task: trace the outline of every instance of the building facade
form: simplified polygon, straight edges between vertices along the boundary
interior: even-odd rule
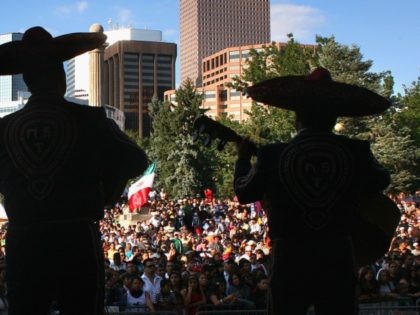
[[[202,70],[201,66],[202,59],[216,52],[229,47],[266,43],[270,42],[270,0],[180,0],[180,68],[181,83],[188,78],[192,79],[194,84],[198,87],[202,85]]]
[[[175,64],[177,53],[177,44],[162,42],[162,32],[157,30],[151,30],[127,28],[115,28],[104,32],[107,37],[107,43],[104,53],[103,72],[103,104],[116,108],[116,112],[125,114],[123,129],[129,129],[138,132],[141,137],[149,135],[151,126],[151,122],[148,113],[147,106],[154,95],[163,101],[163,91],[175,88]],[[92,78],[89,78],[89,72],[93,71],[90,64],[91,58],[89,52],[74,58],[67,63],[67,91],[66,96],[86,100],[90,99],[89,91],[92,87]],[[90,27],[101,28],[101,26],[95,24]]]
[[[147,136],[150,134],[151,122],[148,112],[148,105],[154,96],[163,101],[164,91],[175,88],[175,64],[177,53],[177,46],[173,43],[142,41],[134,41],[119,41],[105,49],[105,67],[104,69],[106,90],[105,103],[115,107],[125,113],[125,128],[138,131],[140,137]]]
[[[88,100],[89,96],[89,52],[76,56],[76,57],[68,61],[66,65],[66,71],[67,89],[66,96],[84,100]],[[147,41],[162,42],[162,32],[158,30],[151,30],[127,28],[115,28],[103,32],[107,37],[107,42],[108,46],[120,41],[125,40]]]
[[[19,97],[18,92],[23,91],[28,91],[27,87],[23,80],[22,74],[18,74],[16,75],[10,75],[0,76],[0,107],[11,102],[18,101]],[[9,33],[5,34],[0,34],[0,45],[11,41],[21,40],[23,35],[22,33]]]
[[[258,44],[253,45],[230,47],[221,50],[203,59],[201,65],[202,71],[202,86],[196,89],[203,94],[203,102],[202,107],[209,110],[205,113],[211,117],[215,118],[225,114],[229,116],[236,121],[242,121],[248,118],[246,112],[251,110],[252,100],[244,95],[240,92],[228,87],[227,84],[231,82],[234,77],[242,75],[244,70],[247,66],[247,62],[249,55],[251,49],[262,50],[264,45],[270,44]],[[165,91],[165,100],[174,102],[176,90]],[[275,43],[280,48],[286,45],[285,43]]]

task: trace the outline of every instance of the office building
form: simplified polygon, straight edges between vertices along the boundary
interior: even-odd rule
[[[236,76],[241,76],[247,65],[246,62],[249,57],[250,49],[261,50],[264,44],[253,45],[230,47],[221,50],[203,59],[201,63],[202,73],[202,79],[201,77],[202,87],[197,88],[198,92],[203,94],[203,100],[202,107],[208,110],[205,115],[215,118],[223,114],[230,116],[233,120],[240,121],[244,120],[248,117],[246,111],[251,109],[252,101],[240,92],[226,86]],[[176,90],[165,91],[165,100],[170,101],[174,104]],[[281,49],[286,43],[277,43],[276,45]]]
[[[88,100],[89,94],[89,52],[87,52],[72,59],[67,62],[66,69],[67,91],[66,96],[84,100]],[[124,40],[149,41],[162,42],[162,32],[157,30],[134,29],[130,28],[114,28],[103,32],[107,37],[107,42],[108,46],[112,45],[117,42]],[[96,25],[94,23],[91,27]]]
[[[163,101],[164,91],[175,88],[175,64],[177,53],[177,46],[173,43],[147,41],[123,40],[115,43],[106,48],[104,57],[105,63],[105,70],[104,68],[106,90],[105,103],[117,108],[125,113],[125,128],[138,131],[140,137],[147,136],[150,134],[151,122],[148,112],[148,105],[154,96]]]
[[[242,121],[248,118],[247,112],[251,109],[252,103],[251,99],[243,95],[241,91],[237,91],[227,86],[236,76],[240,77],[243,73],[247,66],[247,61],[250,56],[250,50],[262,51],[264,47],[270,44],[262,44],[232,47],[225,48],[203,59],[201,64],[202,72],[202,87],[198,87],[197,91],[203,94],[203,100],[202,107],[208,110],[205,115],[215,118],[225,114],[237,121]],[[165,91],[165,100],[175,103],[175,96],[176,90]],[[287,43],[274,43],[281,50]],[[302,45],[306,48],[315,49],[315,45]]]
[[[10,75],[0,76],[0,107],[7,103],[10,104],[10,102],[19,101],[19,92],[28,90],[26,85],[23,80],[22,74],[18,74],[16,75]],[[21,40],[23,35],[22,33],[9,33],[5,34],[0,34],[0,45],[11,41]]]
[[[147,108],[148,104],[154,95],[163,101],[163,91],[175,88],[175,64],[177,53],[177,44],[162,42],[162,31],[126,28],[115,28],[104,32],[107,37],[107,46],[104,53],[103,78],[104,96],[103,103],[113,107],[119,112],[124,114],[124,128],[138,131],[141,138],[150,134],[151,123]],[[69,61],[67,67],[67,96],[89,100],[89,90],[91,83],[89,79],[89,71],[93,71],[89,65],[89,53],[85,53]],[[98,24],[91,27],[100,28]]]
[[[270,42],[270,0],[180,0],[180,64],[181,82],[188,78],[192,79],[196,86],[201,86],[202,71],[201,66],[202,59],[216,52],[229,47],[266,43]]]

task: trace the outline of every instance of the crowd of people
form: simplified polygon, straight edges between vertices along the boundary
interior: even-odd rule
[[[175,310],[182,314],[195,314],[198,309],[206,307],[248,309],[265,309],[267,305],[270,271],[270,241],[266,215],[260,204],[240,205],[237,201],[200,198],[170,199],[163,193],[152,193],[149,205],[150,215],[133,225],[124,225],[118,220],[129,211],[125,203],[118,203],[113,208],[105,209],[105,217],[100,223],[106,269],[105,294],[105,303],[108,308],[117,311],[140,311]],[[401,212],[401,220],[391,243],[389,251],[384,257],[368,266],[360,266],[358,276],[361,302],[387,301],[391,300],[404,301],[405,305],[413,305],[420,296],[420,209],[415,202],[404,201],[402,197],[395,200]],[[2,304],[7,305],[4,277],[4,265],[0,263],[0,295]],[[5,261],[4,240],[8,224],[4,224],[0,232],[1,243],[0,260]]]
[[[389,251],[379,260],[368,266],[360,266],[358,276],[360,292],[360,301],[385,300],[393,300],[397,299],[404,305],[413,305],[420,297],[420,212],[419,203],[415,201],[415,198],[409,198],[402,194],[394,199],[401,213],[401,218],[390,245]]]
[[[106,264],[106,305],[113,305],[146,308],[153,310],[177,309],[193,315],[200,306],[211,305],[215,306],[264,309],[267,305],[268,291],[270,240],[268,236],[267,217],[259,205],[242,206],[231,200],[207,200],[203,198],[188,198],[180,200],[169,200],[163,193],[153,195],[150,205],[150,217],[146,220],[138,221],[136,225],[122,226],[117,219],[126,211],[124,204],[117,204],[114,208],[106,210],[105,217],[101,224]]]

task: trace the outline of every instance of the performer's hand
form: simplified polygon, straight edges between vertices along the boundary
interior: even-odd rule
[[[250,159],[255,150],[255,144],[248,139],[250,138],[242,138],[244,139],[240,142],[238,142],[236,143],[236,147],[238,158]]]

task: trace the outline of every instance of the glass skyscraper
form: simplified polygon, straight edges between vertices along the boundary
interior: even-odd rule
[[[16,75],[12,75],[0,76],[0,107],[2,103],[4,103],[18,100],[18,91],[28,91],[27,87],[23,80],[22,74],[18,74]],[[21,40],[23,35],[22,33],[8,33],[6,34],[0,34],[0,44],[4,44],[4,43],[17,40]]]

